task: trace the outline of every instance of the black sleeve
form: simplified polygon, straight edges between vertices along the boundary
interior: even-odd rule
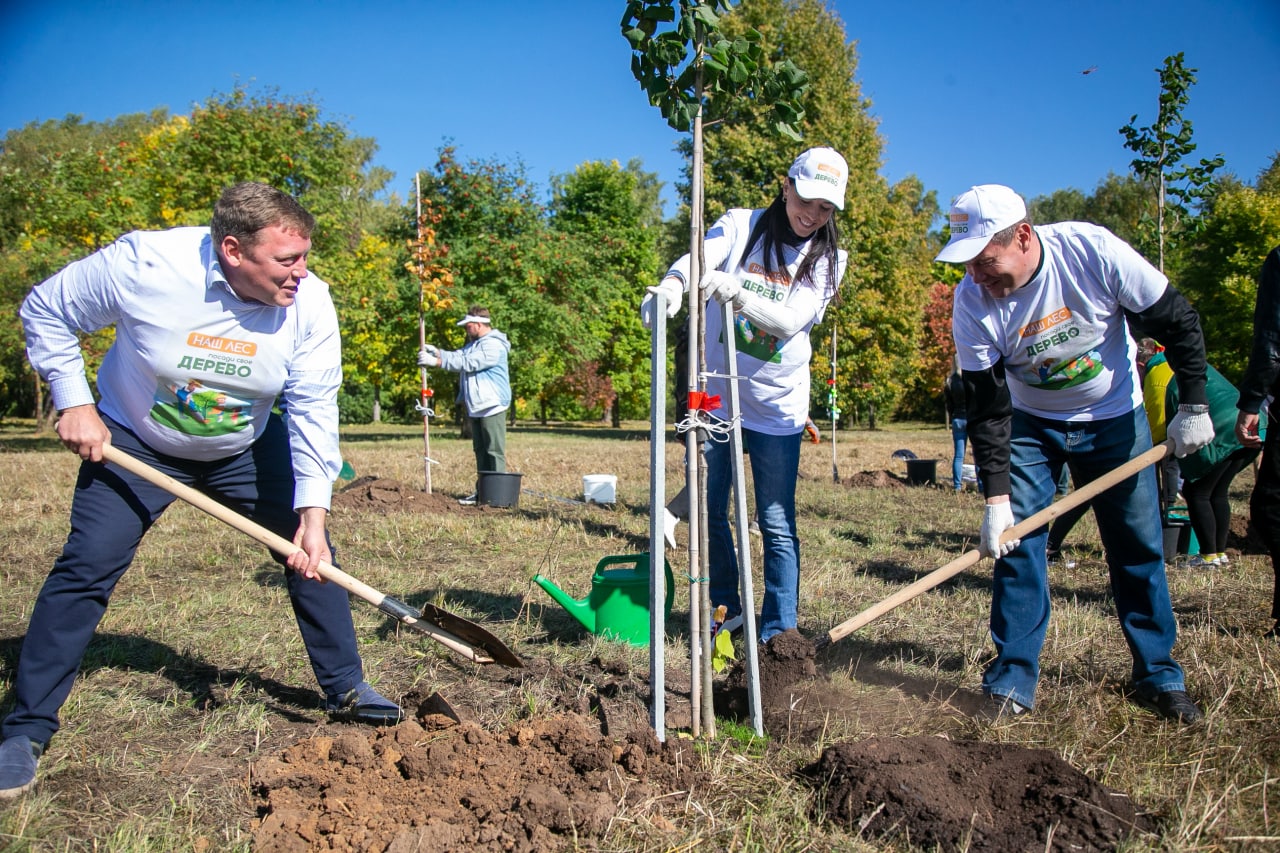
[[[1280,379],[1280,246],[1270,252],[1263,264],[1258,285],[1253,331],[1253,341],[1248,363],[1240,388],[1239,411],[1257,413],[1264,398],[1270,393],[1275,393]]]
[[[1203,335],[1198,314],[1188,300],[1171,285],[1156,303],[1142,312],[1125,311],[1126,319],[1138,335],[1154,338],[1164,346],[1168,363],[1179,379],[1183,402],[1191,404],[1207,404],[1206,385],[1207,365]]]
[[[986,497],[1010,494],[1010,451],[1012,404],[1010,394],[1006,381],[1004,363],[1002,359],[987,371],[963,371],[968,417],[968,437],[972,445],[975,463]]]

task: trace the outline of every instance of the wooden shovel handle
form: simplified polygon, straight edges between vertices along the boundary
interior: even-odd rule
[[[1008,529],[1001,535],[1001,542],[1019,538],[1050,522],[1067,511],[1085,502],[1141,470],[1163,459],[1173,448],[1173,440],[1167,440],[1083,486],[1047,507]],[[983,557],[978,550],[971,550],[838,625],[829,631],[822,646],[838,641],[874,620],[979,562]]]
[[[203,494],[107,443],[103,447],[103,460],[136,475],[254,539],[280,555],[287,557],[302,549],[293,543]],[[316,572],[322,577],[380,609],[384,609],[384,604],[400,603],[327,562],[320,561]],[[478,654],[474,648],[456,637],[420,618],[419,625],[414,626],[451,650],[476,662],[490,662],[491,658]],[[399,616],[400,607],[390,615]]]

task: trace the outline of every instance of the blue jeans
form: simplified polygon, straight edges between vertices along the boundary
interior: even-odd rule
[[[1185,689],[1182,669],[1170,656],[1177,634],[1164,568],[1162,536],[1155,471],[1149,466],[1094,498],[1092,504],[1105,551],[1117,614],[1133,660],[1132,677],[1135,688],[1147,694]],[[1099,477],[1152,447],[1145,411],[1140,407],[1130,415],[1092,423],[1073,423],[1037,418],[1015,410],[1012,419],[1011,465],[1012,507],[1015,520],[1019,522],[1051,504],[1063,466],[1068,465],[1077,488]],[[1046,562],[1046,526],[1023,538],[1017,548],[995,564],[990,626],[997,657],[984,672],[982,687],[987,694],[1008,697],[1029,708],[1034,706],[1040,655],[1050,617],[1050,593]]]
[[[744,447],[750,456],[756,511],[763,542],[763,575],[765,585],[759,635],[761,643],[797,625],[799,573],[799,541],[796,530],[795,497],[802,433],[777,437],[743,428]],[[708,441],[704,447],[707,463],[708,525],[710,584],[709,590],[712,606],[726,605],[728,619],[742,611],[737,555],[728,519],[729,500],[733,490],[732,449],[729,442]]]
[[[72,504],[70,534],[34,605],[17,666],[13,690],[16,705],[0,727],[4,739],[21,734],[45,744],[59,728],[58,711],[69,695],[82,658],[104,613],[114,587],[129,566],[143,536],[175,498],[149,482],[113,466],[84,461],[80,468]],[[207,494],[290,541],[298,529],[298,517],[292,508],[294,485],[287,433],[283,421],[275,415],[250,450],[220,461],[194,462],[158,454],[121,426],[104,416],[114,447]],[[320,584],[285,567],[286,586],[314,673],[325,694],[344,693],[364,679],[357,650],[349,594],[335,583]],[[198,566],[173,566],[171,571],[189,577],[193,587],[203,583]]]
[[[953,440],[953,484],[956,491],[963,490],[963,466],[967,437],[967,418],[954,418],[949,422]]]

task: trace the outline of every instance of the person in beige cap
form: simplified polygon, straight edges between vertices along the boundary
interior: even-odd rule
[[[984,672],[982,686],[995,716],[1033,709],[1042,649],[1050,614],[1045,527],[1019,540],[999,541],[1007,528],[1049,506],[1064,465],[1080,487],[1152,447],[1135,360],[1136,344],[1129,328],[1166,342],[1168,359],[1180,378],[1183,399],[1167,428],[1179,458],[1211,442],[1214,432],[1205,396],[1206,360],[1198,314],[1162,273],[1105,228],[1078,222],[1033,226],[1022,198],[1007,186],[977,185],[955,199],[949,215],[951,238],[936,259],[965,265],[966,274],[954,292],[953,331],[968,402],[968,431],[986,502],[979,550],[995,559],[990,629],[997,655]],[[1108,565],[1117,613],[1133,659],[1131,699],[1165,718],[1191,724],[1203,716],[1186,691],[1182,669],[1171,656],[1177,630],[1164,572],[1162,530],[1155,474],[1151,466],[1092,499]]]
[[[799,541],[796,533],[795,494],[801,444],[809,409],[811,344],[810,332],[836,294],[846,266],[846,253],[839,249],[834,211],[843,209],[848,170],[844,158],[832,148],[811,148],[796,158],[767,209],[729,209],[707,232],[704,244],[705,272],[699,285],[700,298],[734,306],[733,325],[727,332],[735,336],[743,440],[750,458],[757,517],[762,537],[765,588],[760,631],[761,642],[796,627],[799,579]],[[728,441],[706,441],[710,586],[712,606],[726,606],[725,627],[732,627],[741,615],[738,566],[727,513],[735,461]],[[728,369],[723,348],[724,312],[717,307],[706,314],[707,394],[728,399]],[[642,321],[652,327],[655,291],[666,295],[668,316],[674,316],[689,285],[689,256],[677,261],[641,305]],[[712,410],[711,419],[717,422],[725,412]]]
[[[511,345],[506,335],[500,331],[493,329],[489,309],[474,305],[456,325],[465,329],[467,342],[461,349],[454,351],[442,350],[430,344],[419,351],[418,364],[422,367],[438,367],[458,373],[460,377],[457,399],[464,404],[470,421],[473,447],[479,473],[506,471],[506,420],[512,397],[509,376],[508,357]],[[477,496],[473,494],[460,500],[463,505],[474,505]]]

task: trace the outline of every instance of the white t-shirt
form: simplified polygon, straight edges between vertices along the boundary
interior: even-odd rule
[[[784,340],[757,328],[741,314],[734,314],[734,327],[742,427],[774,436],[801,432],[809,414],[811,342],[811,327],[821,320],[845,270],[846,254],[841,250],[835,277],[831,278],[825,258],[815,262],[811,281],[794,285],[792,279],[813,241],[807,241],[798,247],[784,246],[785,269],[767,273],[760,240],[749,256],[742,258],[751,229],[763,210],[729,209],[706,233],[703,245],[706,270],[724,269],[740,278],[744,290],[800,313],[802,330]],[[708,372],[707,393],[727,401],[728,385],[723,333],[723,309],[712,300],[706,307],[706,359]],[[671,272],[688,282],[689,260],[687,254],[671,266]],[[722,408],[711,413],[724,419],[729,414]]]
[[[1143,402],[1135,364],[1136,347],[1122,311],[1144,312],[1164,295],[1169,280],[1123,241],[1104,228],[1086,223],[1069,222],[1034,227],[1044,253],[1040,268],[1028,283],[1003,299],[993,298],[967,275],[956,288],[953,307],[953,332],[962,369],[973,371],[987,370],[1002,358],[1014,409],[1049,419],[1093,422],[1129,414]]]
[[[240,300],[227,284],[206,228],[177,228],[166,231],[129,233],[100,251],[70,265],[32,290],[21,308],[30,360],[48,382],[57,409],[93,403],[76,330],[92,331],[115,325],[115,339],[97,374],[101,411],[139,436],[152,449],[177,458],[200,461],[222,459],[247,450],[262,433],[277,397],[284,397],[295,478],[295,506],[329,507],[332,485],[341,464],[337,443],[337,388],[341,381],[340,335],[328,285],[313,274],[302,280],[294,304],[287,308]]]

